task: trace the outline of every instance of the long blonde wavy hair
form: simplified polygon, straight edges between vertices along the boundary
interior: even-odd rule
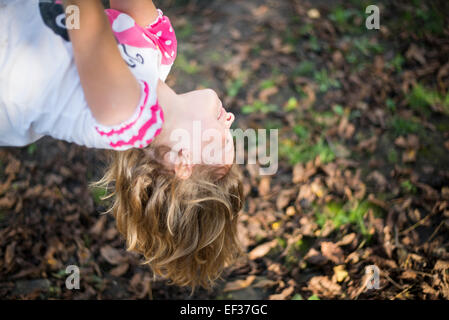
[[[110,193],[105,198],[113,198],[113,204],[109,211],[115,217],[118,230],[126,238],[127,250],[137,252],[143,255],[145,259],[144,263],[149,265],[153,273],[168,279],[170,284],[191,287],[193,293],[196,287],[200,286],[210,290],[225,268],[231,264],[243,253],[237,237],[237,220],[244,201],[241,174],[237,165],[233,164],[224,176],[220,173],[222,168],[209,165],[195,165],[191,177],[187,179],[179,179],[170,167],[162,159],[169,148],[152,143],[146,149],[132,149],[125,151],[111,151],[111,163],[104,176],[101,180],[92,185],[96,186],[109,187]]]

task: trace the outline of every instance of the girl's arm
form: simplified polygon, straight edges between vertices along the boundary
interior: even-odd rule
[[[93,115],[100,124],[107,126],[117,125],[128,119],[133,115],[141,97],[141,89],[139,83],[122,58],[118,48],[103,6],[99,0],[64,0],[64,6],[77,5],[80,11],[80,28],[68,31],[73,46],[74,56],[86,100]]]
[[[110,7],[117,10],[125,13],[131,16],[135,20],[137,24],[143,27],[146,26],[154,21],[158,18],[158,14],[157,9],[154,4],[152,0],[110,0]]]

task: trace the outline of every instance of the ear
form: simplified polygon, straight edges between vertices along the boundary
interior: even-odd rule
[[[183,180],[187,179],[191,176],[193,169],[193,165],[185,164],[180,164],[175,166],[175,172],[176,176]]]
[[[188,151],[189,150],[182,149],[176,154],[175,152],[175,163],[174,168],[176,176],[183,180],[188,179],[191,175],[193,171],[193,164],[191,164],[190,159],[190,155]]]

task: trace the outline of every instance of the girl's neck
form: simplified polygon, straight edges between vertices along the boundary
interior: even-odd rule
[[[173,128],[175,124],[176,109],[180,112],[181,104],[182,100],[180,96],[175,92],[165,83],[159,79],[157,89],[157,95],[159,104],[162,109],[164,116],[164,123],[163,128]],[[165,130],[166,132],[171,131],[169,130]]]

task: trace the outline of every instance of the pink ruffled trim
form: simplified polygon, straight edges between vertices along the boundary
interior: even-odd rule
[[[152,115],[150,120],[149,120],[140,128],[137,136],[133,136],[130,140],[127,141],[121,140],[114,143],[111,142],[110,145],[113,148],[118,148],[122,147],[126,145],[131,145],[133,146],[137,141],[142,140],[148,130],[151,126],[157,122],[157,117],[156,112],[161,109],[157,101],[156,104],[151,107]],[[148,145],[153,139],[156,136],[160,133],[161,129],[158,129],[155,134],[155,136],[151,139],[147,141]]]
[[[139,113],[136,119],[134,120],[130,123],[118,129],[113,129],[108,132],[103,131],[98,128],[100,127],[96,127],[97,132],[102,136],[104,136],[104,135],[109,137],[115,134],[118,135],[122,134],[127,130],[131,129],[136,123],[140,118],[142,116],[143,112],[148,100],[149,94],[149,87],[147,83],[143,81],[142,81],[144,85],[144,93],[145,95],[143,104],[140,106]]]
[[[153,141],[154,137],[160,134],[162,128],[159,128],[151,138],[144,143],[143,139],[144,139],[148,131],[152,126],[164,122],[164,114],[157,100],[153,106],[149,107],[147,105],[150,93],[150,89],[148,83],[141,80],[142,96],[139,106],[140,105],[135,114],[127,121],[122,125],[109,127],[100,125],[95,127],[98,134],[108,140],[109,146],[115,149],[127,146],[134,146],[139,141],[141,141],[140,148],[143,148]],[[129,140],[123,139],[123,135],[136,126],[140,119],[140,128],[135,136],[128,135]],[[115,142],[111,142],[114,136],[120,139]],[[148,120],[142,118],[143,116],[148,117]],[[158,110],[159,112],[160,122],[157,114]]]
[[[177,41],[175,32],[168,17],[164,16],[162,11],[158,9],[159,16],[155,22],[144,28],[135,23],[133,18],[126,14],[114,9],[107,9],[105,11],[111,24],[112,30],[119,43],[141,48],[148,48],[159,49],[162,54],[161,64],[166,65],[170,65],[174,63],[177,55]]]
[[[163,17],[163,13],[162,10],[158,9],[157,8],[158,16],[155,21],[151,23],[146,25],[144,28],[151,28],[155,26],[157,24],[162,21]]]

